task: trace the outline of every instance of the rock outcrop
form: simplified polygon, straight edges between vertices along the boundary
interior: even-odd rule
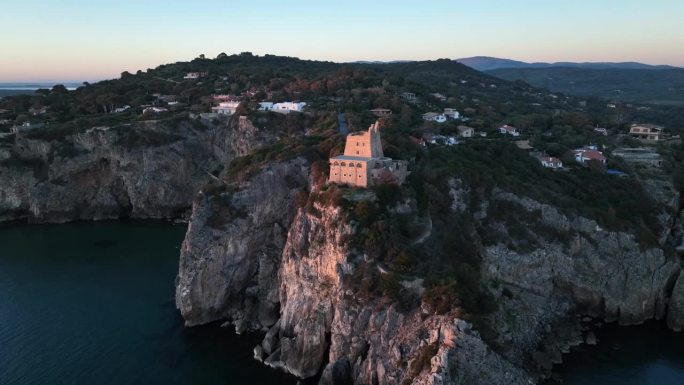
[[[671,291],[681,271],[679,259],[658,246],[645,247],[639,244],[632,234],[604,230],[595,221],[581,217],[568,217],[554,207],[508,193],[496,192],[491,199],[509,202],[519,206],[530,216],[537,217],[535,226],[556,237],[537,234],[538,245],[528,250],[515,250],[503,243],[486,247],[484,262],[488,278],[503,284],[512,295],[500,297],[499,310],[495,316],[500,345],[506,347],[506,356],[520,366],[526,356],[542,353],[556,362],[560,362],[560,353],[583,339],[575,331],[579,325],[571,319],[580,315],[588,315],[609,322],[617,321],[621,325],[639,324],[652,319],[663,319],[667,316],[671,325],[682,319],[676,312],[682,311],[677,302],[671,302],[671,296],[677,297],[677,290]]]
[[[176,287],[176,303],[188,325],[202,324],[226,318],[234,323],[238,332],[246,328],[259,329],[271,326],[278,318],[278,276],[282,251],[286,241],[287,233],[297,208],[297,195],[303,193],[308,184],[308,164],[302,158],[286,162],[273,164],[263,169],[236,192],[201,192],[193,204],[193,212],[181,250],[180,267]]]
[[[248,211],[243,219],[232,217],[222,231],[207,230],[206,223],[212,209],[205,196],[196,202],[194,213],[183,248],[177,293],[177,303],[189,325],[228,318],[239,330],[245,327],[260,328],[272,323],[261,345],[255,348],[256,359],[305,379],[322,373],[321,384],[404,384],[445,384],[450,383],[527,384],[530,379],[525,373],[491,350],[470,325],[453,314],[442,316],[426,314],[419,308],[407,313],[399,311],[393,303],[384,299],[358,298],[344,283],[364,257],[350,251],[349,239],[354,230],[341,209],[316,203],[311,210],[299,208],[290,222],[286,239],[280,228],[286,226],[293,207],[283,203],[291,200],[292,191],[280,186],[277,176],[291,174],[297,163],[276,164],[254,177],[240,193],[242,197],[253,196],[254,191],[264,188],[263,181],[268,180],[269,202],[254,198],[244,204],[232,197],[235,206],[240,205]],[[259,316],[279,308],[278,321]],[[262,225],[249,231],[245,229],[256,224],[258,220]],[[272,223],[282,223],[274,234]],[[282,215],[275,220],[276,207]],[[282,252],[273,255],[280,245]],[[277,280],[270,274],[278,271]]]
[[[195,121],[186,120],[178,122],[149,122],[113,127],[98,127],[60,139],[33,138],[20,135],[10,142],[4,141],[0,146],[5,158],[0,164],[0,221],[25,220],[33,222],[63,222],[76,220],[109,219],[124,217],[145,218],[177,218],[187,214],[198,191],[210,178],[209,173],[222,168],[237,155],[268,142],[272,138],[256,135],[249,121],[202,125]]]

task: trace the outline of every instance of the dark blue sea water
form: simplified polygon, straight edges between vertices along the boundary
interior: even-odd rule
[[[184,226],[135,223],[82,223],[50,226],[0,226],[0,384],[280,384],[295,384],[295,379],[262,366],[251,358],[253,346],[258,342],[257,336],[237,337],[230,331],[216,326],[186,329],[174,305],[174,279],[177,271],[179,248],[185,230]]]
[[[596,331],[600,343],[595,346],[584,346],[563,357],[564,363],[557,370],[561,375],[564,385],[684,385],[684,335],[670,331],[662,324],[655,321],[644,325],[624,327],[609,325]]]

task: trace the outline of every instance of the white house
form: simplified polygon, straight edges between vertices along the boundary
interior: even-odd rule
[[[429,112],[424,114],[423,115],[423,120],[428,121],[433,121],[439,123],[443,123],[447,121],[447,119],[445,115],[434,112]]]
[[[453,146],[459,144],[459,143],[458,139],[452,136],[435,135],[429,134],[431,135],[426,135],[425,138],[429,143],[436,145],[440,145]]]
[[[184,78],[185,79],[199,79],[199,78],[207,76],[207,73],[205,72],[188,72]]]
[[[589,146],[579,149],[573,150],[575,161],[581,164],[585,164],[592,160],[597,161],[601,163],[606,164],[607,159],[602,152],[597,150],[595,146]]]
[[[161,113],[169,111],[168,110],[168,109],[161,107],[148,107],[143,110],[143,114],[157,114]]]
[[[285,102],[281,103],[274,103],[271,110],[275,112],[282,113],[286,114],[292,112],[302,112],[307,104],[304,102]]]
[[[516,136],[520,136],[520,131],[515,127],[507,125],[506,125],[499,127],[499,132],[504,135],[508,135],[518,137]]]
[[[606,136],[608,135],[607,129],[602,127],[597,127],[593,129],[595,132],[601,135]]]
[[[539,158],[540,162],[541,163],[543,167],[554,169],[559,169],[563,167],[562,161],[559,159],[555,157],[544,156]]]
[[[230,116],[234,114],[239,106],[240,102],[236,101],[229,101],[227,102],[222,102],[216,107],[212,107],[212,112],[216,113],[220,115],[226,115]]]
[[[445,108],[443,113],[447,118],[456,120],[460,119],[460,114],[456,109],[450,108]]]
[[[272,102],[261,102],[260,101],[258,110],[261,111],[270,111],[273,109],[274,103]]]

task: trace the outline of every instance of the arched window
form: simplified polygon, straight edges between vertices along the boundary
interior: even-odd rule
[[[346,163],[345,162],[341,162],[341,166],[344,167],[346,166]]]
[[[353,168],[354,167],[354,163],[350,163],[349,166],[349,167]]]
[[[358,168],[362,168],[362,164],[360,163],[358,163],[356,167]]]
[[[339,162],[336,161],[332,164],[334,164],[334,166],[339,166]]]

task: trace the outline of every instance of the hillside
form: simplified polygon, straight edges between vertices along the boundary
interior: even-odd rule
[[[504,68],[487,71],[487,73],[507,80],[522,80],[536,87],[542,87],[555,92],[560,92],[583,97],[593,96],[605,99],[629,102],[671,105],[684,105],[684,69],[595,69],[559,67],[555,68]]]
[[[635,62],[556,62],[552,63],[540,62],[534,62],[532,63],[500,58],[481,56],[457,59],[456,61],[463,64],[480,71],[487,71],[504,68],[508,69],[519,68],[541,68],[564,67],[588,69],[672,69],[677,67],[665,65],[652,65]]]

